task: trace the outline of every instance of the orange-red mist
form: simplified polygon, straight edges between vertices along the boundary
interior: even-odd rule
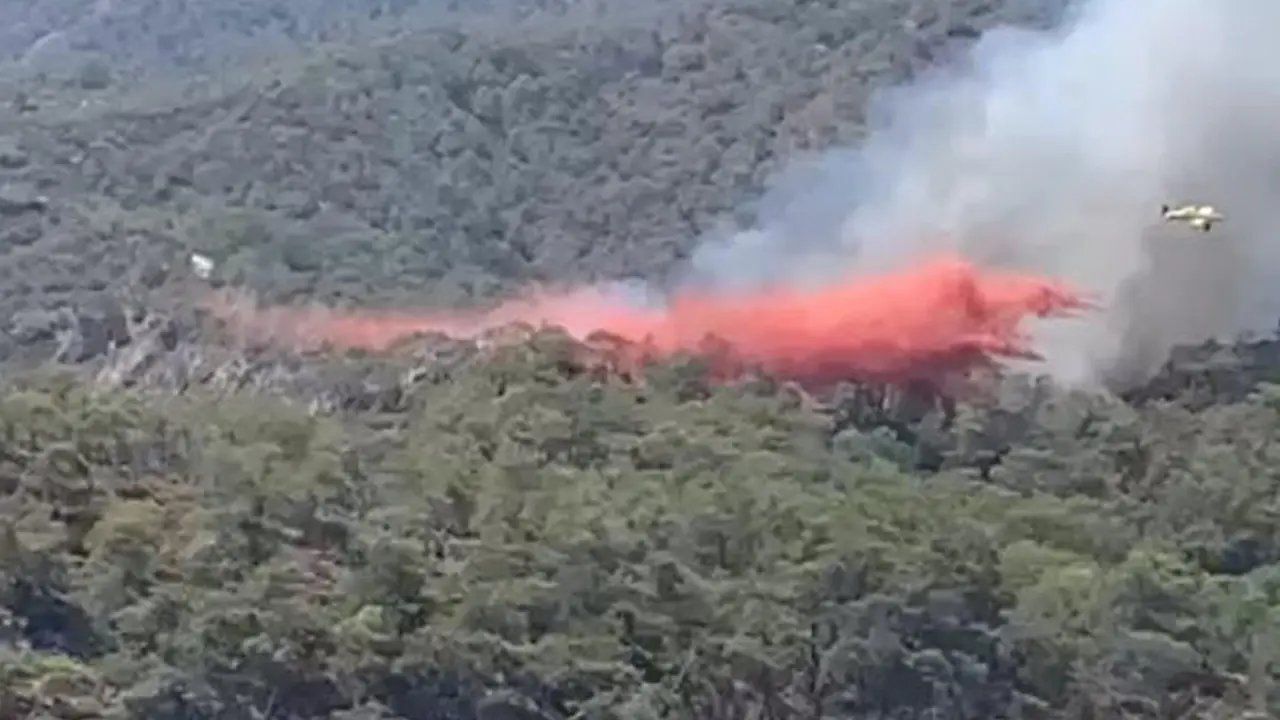
[[[1079,294],[1054,280],[1030,274],[985,270],[954,256],[939,256],[905,270],[868,277],[858,277],[809,289],[785,288],[746,293],[683,292],[670,299],[662,310],[640,309],[592,289],[560,293],[534,293],[485,313],[344,311],[279,307],[246,309],[215,295],[206,305],[242,335],[302,345],[378,350],[411,335],[430,331],[465,337],[514,322],[556,325],[583,339],[598,330],[641,344],[654,353],[699,352],[709,335],[731,348],[735,363],[753,366],[781,378],[823,383],[845,379],[892,382],[934,378],[1002,358],[1037,358],[1024,332],[1027,318],[1067,315],[1090,306]]]

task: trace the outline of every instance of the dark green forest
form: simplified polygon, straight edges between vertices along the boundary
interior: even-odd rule
[[[1176,398],[1131,403],[1015,377],[949,413],[847,384],[822,403],[789,384],[758,377],[712,386],[696,358],[676,358],[627,381],[582,362],[572,339],[545,330],[520,343],[431,364],[406,358],[332,360],[378,366],[386,385],[350,395],[343,410],[321,415],[285,397],[191,390],[180,395],[91,385],[70,372],[46,372],[11,380],[0,398],[4,524],[0,549],[4,717],[120,718],[1222,718],[1267,717],[1280,706],[1280,573],[1277,554],[1280,385],[1196,409]]]
[[[1052,27],[1063,0],[495,0],[467,3],[421,0],[8,0],[0,3],[0,720],[1238,720],[1280,717],[1280,341],[1179,348],[1156,378],[1122,393],[1070,391],[1033,376],[1005,375],[952,405],[896,389],[847,383],[822,394],[759,375],[716,384],[697,357],[673,357],[628,377],[595,363],[589,350],[553,328],[501,345],[416,337],[384,355],[285,352],[230,344],[199,310],[186,260],[195,251],[216,260],[220,281],[273,301],[318,300],[341,306],[448,303],[487,298],[529,281],[663,277],[714,230],[753,227],[770,181],[797,156],[854,144],[865,135],[868,97],[943,61],[994,26]]]

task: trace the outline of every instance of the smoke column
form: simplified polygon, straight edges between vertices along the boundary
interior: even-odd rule
[[[690,277],[711,287],[743,288],[784,278],[803,283],[844,273],[871,274],[905,266],[940,251],[957,251],[981,264],[1040,272],[1084,289],[1099,301],[1104,311],[1077,322],[1039,325],[1034,332],[1052,376],[1073,385],[1140,381],[1160,364],[1173,344],[1274,327],[1280,312],[1280,284],[1272,280],[1280,248],[1273,208],[1280,204],[1280,48],[1273,35],[1280,26],[1280,4],[1270,0],[1089,0],[1074,6],[1067,22],[1050,32],[998,28],[980,39],[962,66],[939,69],[910,86],[883,92],[874,103],[870,136],[861,147],[826,154],[797,169],[764,201],[765,219],[760,230],[708,243],[695,254]],[[1229,218],[1207,235],[1159,220],[1160,204],[1212,202]]]
[[[1273,327],[1280,312],[1280,284],[1271,282],[1271,269],[1280,257],[1271,207],[1280,199],[1280,47],[1271,36],[1280,25],[1280,4],[1272,0],[1085,0],[1055,30],[1044,32],[1004,28],[983,35],[961,64],[937,69],[909,86],[883,91],[872,105],[866,142],[798,163],[761,202],[762,223],[756,230],[704,241],[694,254],[672,306],[703,318],[691,327],[727,329],[762,316],[782,329],[801,321],[762,313],[762,297],[782,301],[796,313],[809,301],[837,299],[837,286],[876,308],[839,326],[903,344],[910,333],[889,326],[904,313],[855,287],[881,288],[889,277],[916,289],[902,297],[931,297],[937,305],[916,312],[947,314],[947,294],[927,293],[933,259],[958,256],[976,264],[963,272],[985,311],[958,316],[961,323],[933,328],[959,348],[979,336],[985,348],[1028,346],[1016,337],[1020,320],[1048,315],[1026,299],[991,303],[985,289],[1002,284],[996,269],[1017,273],[1023,287],[1079,289],[1102,309],[1073,322],[1034,324],[1032,344],[1047,361],[1039,369],[1070,385],[1118,384],[1141,380],[1158,366],[1173,344]],[[392,329],[460,331],[486,328],[500,318],[580,324],[589,317],[604,330],[641,327],[670,335],[675,319],[660,321],[604,288],[509,306],[489,317],[312,315],[306,323],[284,322],[324,337],[380,338]],[[1229,217],[1208,235],[1160,220],[1161,203],[1213,202]],[[737,327],[739,342],[755,343],[757,357],[786,367],[788,361]],[[716,297],[744,302],[751,314],[701,311]],[[917,364],[946,343],[937,337],[915,346]],[[808,340],[774,333],[795,351]],[[983,317],[1005,317],[994,332]],[[809,347],[819,365],[829,351]],[[262,326],[263,315],[241,327]]]

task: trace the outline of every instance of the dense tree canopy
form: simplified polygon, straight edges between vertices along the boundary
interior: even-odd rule
[[[951,407],[889,389],[847,384],[819,397],[767,376],[713,384],[696,358],[673,358],[631,378],[584,361],[591,354],[556,330],[486,348],[422,337],[380,357],[280,354],[223,345],[200,322],[185,261],[195,251],[217,261],[216,279],[278,300],[308,298],[340,304],[449,302],[498,294],[520,281],[663,276],[711,230],[751,226],[761,192],[793,158],[862,138],[870,93],[921,71],[996,24],[1052,25],[1061,0],[681,0],[678,12],[662,0],[364,0],[0,1],[0,532],[0,720],[686,720],[1233,720],[1280,716],[1280,384],[1280,342],[1184,349],[1156,380],[1124,396],[1066,391],[1034,378],[1007,376]]]
[[[195,392],[175,396],[89,385],[74,375],[42,374],[9,382],[0,401],[4,519],[0,554],[4,712],[19,717],[676,718],[851,717],[1233,718],[1280,709],[1280,580],[1276,517],[1280,390],[1266,385],[1240,401],[1192,411],[1173,401],[1136,406],[1013,377],[947,418],[933,410],[889,432],[878,407],[849,386],[825,403],[763,377],[712,387],[692,358],[652,367],[635,383],[577,364],[572,341],[550,330],[439,373],[408,374],[398,406],[318,415],[286,397]]]

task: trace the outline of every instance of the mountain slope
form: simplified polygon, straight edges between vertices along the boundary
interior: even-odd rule
[[[166,283],[161,266],[194,249],[225,262],[226,278],[276,297],[369,302],[446,302],[498,292],[515,281],[635,275],[657,278],[687,254],[702,232],[751,220],[751,203],[790,158],[858,139],[867,99],[876,87],[902,80],[987,27],[1004,22],[1044,24],[1055,16],[1054,3],[876,4],[718,0],[634,6],[604,3],[524,13],[521,23],[475,16],[414,21],[379,40],[298,43],[242,75],[183,75],[143,82],[124,77],[15,76],[9,80],[14,102],[0,110],[7,136],[0,138],[0,187],[12,197],[0,261],[11,316],[138,288],[141,271],[153,285]]]

